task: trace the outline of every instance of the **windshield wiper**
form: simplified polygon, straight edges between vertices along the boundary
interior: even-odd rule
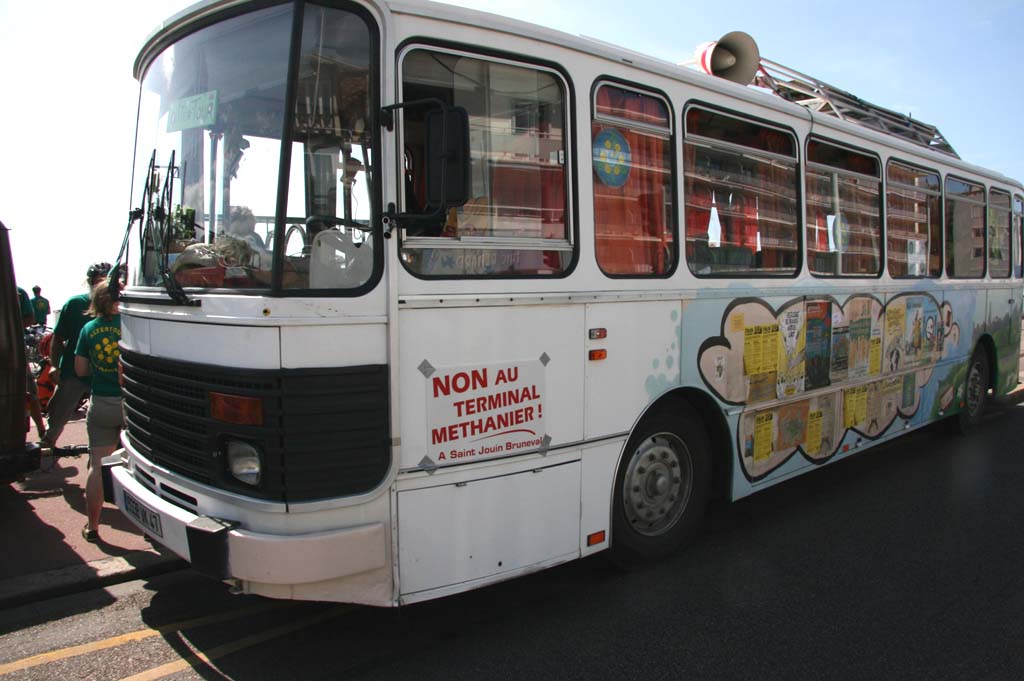
[[[167,206],[171,203],[173,192],[173,179],[177,170],[175,166],[175,159],[176,151],[172,150],[163,187],[155,204],[152,208],[148,222],[160,229],[154,235],[154,245],[157,245],[157,262],[161,264],[159,274],[164,288],[168,295],[174,303],[184,306],[199,306],[200,303],[189,298],[168,267],[168,254],[170,235],[167,222],[169,217]]]
[[[168,176],[157,202],[152,201],[154,176],[157,170],[156,161],[157,150],[153,149],[148,166],[140,206],[130,211],[128,223],[117,258],[108,278],[112,285],[112,294],[115,300],[121,297],[121,288],[120,275],[122,259],[127,260],[128,249],[131,230],[136,222],[140,222],[140,249],[145,253],[146,233],[151,235],[157,260],[162,264],[159,274],[164,288],[173,303],[188,306],[199,306],[202,302],[189,299],[180,285],[168,270],[165,253],[161,249],[161,245],[166,249],[168,236],[166,230],[167,211],[165,207],[170,198],[173,189],[174,159],[174,151],[171,156],[171,162],[168,168]]]
[[[200,306],[200,301],[190,299],[172,274],[166,269],[160,273],[165,289],[172,301],[179,305],[186,306]]]

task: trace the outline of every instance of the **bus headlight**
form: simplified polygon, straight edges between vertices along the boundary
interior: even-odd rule
[[[230,470],[233,476],[241,482],[251,485],[258,485],[261,477],[261,459],[259,450],[250,443],[238,441],[228,441],[227,446],[227,457]]]

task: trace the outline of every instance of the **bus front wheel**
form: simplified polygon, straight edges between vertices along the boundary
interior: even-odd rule
[[[964,403],[958,414],[958,420],[959,430],[965,434],[975,429],[981,422],[987,402],[989,386],[989,373],[988,358],[986,353],[980,346],[974,353],[969,364],[965,381],[964,396]]]
[[[665,556],[690,540],[696,534],[708,500],[711,468],[709,441],[701,420],[688,404],[681,403],[670,408],[664,408],[644,419],[629,439],[617,472],[614,493],[611,558],[617,563],[627,566]]]

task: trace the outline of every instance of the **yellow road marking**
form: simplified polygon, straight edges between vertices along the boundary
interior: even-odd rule
[[[36,655],[0,665],[0,676],[51,662],[111,648],[171,632],[225,621],[267,610],[282,605],[278,602],[270,602],[228,612],[220,613],[153,628],[147,628],[89,643],[69,647]]]
[[[126,677],[120,681],[154,681],[190,668],[199,661],[212,666],[212,661],[241,650],[339,616],[352,611],[352,607],[341,606],[298,621],[277,627],[266,631],[213,648],[207,653],[199,652],[193,655]]]
[[[122,645],[134,641],[140,640],[157,635],[161,633],[153,629],[143,629],[95,642],[66,648],[41,654],[4,664],[0,664],[0,675],[19,671],[50,662]]]

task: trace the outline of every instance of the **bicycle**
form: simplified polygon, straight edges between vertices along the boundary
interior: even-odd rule
[[[44,339],[52,330],[41,324],[37,324],[26,328],[24,333],[26,352],[26,360],[29,364],[33,374],[37,376],[43,361],[48,355],[46,348],[42,347],[44,344]]]

